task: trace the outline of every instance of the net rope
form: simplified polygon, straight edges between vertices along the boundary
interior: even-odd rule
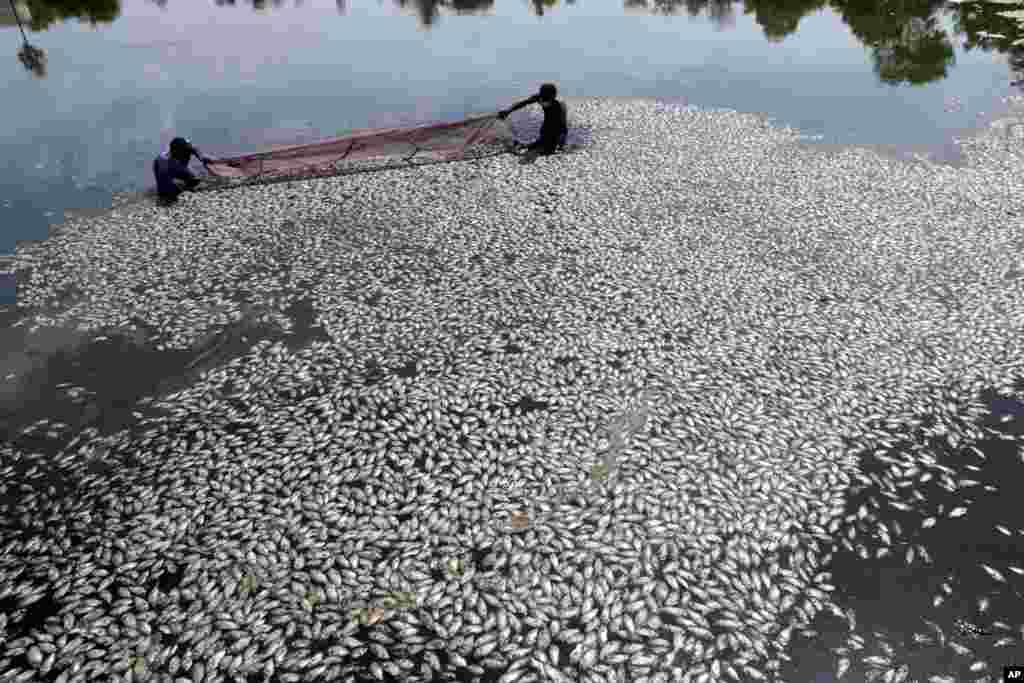
[[[507,123],[492,114],[451,122],[428,124],[414,127],[360,130],[346,135],[308,144],[289,146],[253,154],[217,159],[206,164],[209,181],[196,191],[217,191],[245,186],[378,171],[485,158],[504,154],[515,139]]]

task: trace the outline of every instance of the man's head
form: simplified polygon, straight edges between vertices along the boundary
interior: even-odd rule
[[[541,102],[553,102],[556,98],[557,94],[557,90],[555,85],[551,83],[545,83],[540,86],[539,95]]]
[[[182,162],[188,162],[192,154],[193,150],[192,146],[185,138],[177,137],[170,142],[169,151],[170,156],[175,159]]]

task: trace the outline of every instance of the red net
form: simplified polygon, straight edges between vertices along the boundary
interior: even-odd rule
[[[369,160],[414,162],[423,161],[451,161],[478,156],[502,149],[513,140],[511,130],[495,115],[487,115],[446,123],[436,123],[407,128],[373,129],[354,131],[346,135],[313,143],[278,148],[259,153],[215,160],[207,165],[209,174],[221,178],[256,178],[309,175],[321,175],[339,170],[348,162]]]

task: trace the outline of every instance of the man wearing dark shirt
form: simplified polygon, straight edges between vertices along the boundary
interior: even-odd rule
[[[157,184],[157,192],[161,199],[172,202],[183,191],[176,181],[181,181],[186,189],[194,189],[201,181],[188,168],[188,164],[193,154],[205,164],[210,160],[201,156],[198,150],[185,139],[180,137],[172,140],[168,149],[155,159],[153,163],[153,170]]]
[[[568,130],[567,121],[567,113],[565,105],[556,99],[557,93],[556,85],[549,83],[545,83],[539,88],[539,93],[516,104],[510,108],[499,112],[499,118],[504,119],[511,113],[530,104],[539,103],[544,111],[544,119],[538,140],[526,147],[528,150],[535,151],[548,155],[564,147]]]

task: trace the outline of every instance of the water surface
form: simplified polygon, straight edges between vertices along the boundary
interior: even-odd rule
[[[19,6],[29,43],[46,52],[45,75],[30,72],[14,58],[23,41],[8,4],[0,23],[11,56],[0,77],[7,104],[0,142],[0,254],[13,252],[18,241],[44,239],[66,209],[108,206],[112,193],[137,191],[152,186],[150,161],[174,134],[187,135],[209,155],[254,151],[268,144],[302,142],[352,128],[397,125],[494,111],[534,91],[540,81],[556,81],[567,96],[654,96],[702,106],[761,113],[829,143],[879,146],[897,154],[921,152],[956,162],[953,136],[966,134],[991,118],[1010,88],[1017,22],[1000,14],[1014,6],[988,3],[780,2],[653,3],[559,2],[349,3],[308,0],[300,4],[248,5],[219,2],[85,0],[75,5],[34,0]]]

